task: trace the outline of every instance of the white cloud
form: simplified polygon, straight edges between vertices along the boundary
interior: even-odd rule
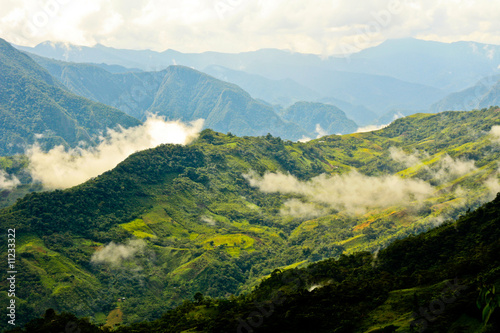
[[[101,249],[94,252],[91,258],[91,262],[96,264],[100,264],[107,265],[113,267],[117,267],[121,266],[124,261],[130,261],[134,259],[143,252],[146,247],[146,243],[142,240],[137,239],[135,240],[130,240],[125,244],[118,244],[111,242],[107,245]]]
[[[85,149],[77,148],[66,151],[61,145],[47,152],[43,152],[38,146],[32,146],[27,152],[30,162],[30,171],[34,180],[41,181],[46,188],[57,189],[72,187],[113,168],[131,154],[137,151],[155,147],[163,143],[186,144],[196,137],[203,125],[203,120],[197,120],[187,125],[177,121],[168,122],[157,116],[152,116],[143,124],[136,127],[115,131],[109,130],[109,135],[96,147]]]
[[[392,146],[389,150],[390,152],[390,157],[395,161],[403,164],[407,168],[419,165],[420,170],[423,170],[429,174],[436,181],[441,184],[458,178],[472,172],[478,171],[474,161],[460,158],[453,158],[447,154],[438,157],[437,161],[431,164],[423,164],[421,160],[429,158],[428,153],[415,151],[414,153],[407,153],[400,149]]]
[[[497,172],[485,181],[485,185],[488,191],[488,195],[487,200],[492,200],[496,197],[497,193],[500,193],[500,183],[498,177],[499,174],[500,176],[500,170],[497,170]]]
[[[500,143],[500,126],[492,126],[492,127],[489,134],[493,137],[493,142],[498,143]]]
[[[327,205],[333,209],[351,214],[362,214],[373,209],[386,208],[396,205],[413,205],[418,204],[433,194],[435,189],[429,184],[419,179],[405,179],[395,175],[390,175],[378,177],[370,177],[354,171],[345,174],[329,176],[324,174],[313,178],[305,182],[299,180],[292,175],[279,173],[267,173],[260,177],[255,174],[245,175],[251,186],[258,187],[262,192],[273,193],[294,194],[301,195],[313,202]]]
[[[8,175],[4,170],[0,170],[0,190],[10,190],[16,187],[21,184],[21,183],[17,177],[13,175]]]
[[[301,196],[305,201],[294,199],[286,201],[281,209],[280,214],[304,218],[311,218],[328,214],[328,207],[349,214],[363,214],[374,209],[384,209],[393,206],[406,206],[419,207],[428,199],[436,195],[436,187],[421,179],[415,178],[403,178],[397,175],[367,176],[354,170],[344,174],[329,176],[325,174],[313,178],[308,181],[301,181],[289,174],[275,173],[265,173],[262,177],[253,172],[244,176],[251,185],[266,193],[272,193],[293,194]],[[389,149],[391,158],[409,168],[417,165],[427,178],[433,180],[433,184],[440,185],[459,178],[471,173],[480,171],[475,165],[474,161],[452,157],[446,154],[439,156],[436,161],[430,164],[424,164],[421,159],[430,159],[429,154],[422,152],[407,153],[398,148],[393,147]],[[487,192],[486,200],[491,200],[500,190],[499,176],[500,172],[496,171],[485,181],[477,185],[484,186]],[[448,192],[451,198],[463,198],[452,203],[455,208],[466,204],[467,192],[458,185]],[[500,137],[500,126],[494,129]]]
[[[357,133],[369,132],[379,130],[384,128],[388,126],[394,121],[397,119],[404,117],[404,115],[400,112],[396,112],[393,116],[392,121],[389,123],[381,125],[368,125],[363,127],[359,127],[356,132]]]
[[[298,199],[290,199],[285,202],[280,210],[280,214],[286,216],[291,216],[297,218],[301,218],[306,219],[313,218],[325,215],[328,213],[328,210],[323,207],[318,206],[317,204],[309,203],[305,203]]]
[[[303,143],[304,143],[308,142],[312,140],[311,138],[304,135],[297,141]]]
[[[205,216],[201,216],[200,220],[205,223],[209,225],[210,226],[214,226],[216,225],[216,221],[213,217],[204,215]]]
[[[370,132],[382,129],[390,125],[391,124],[386,124],[384,125],[368,125],[363,127],[359,127],[356,131],[355,133],[359,133]]]
[[[342,52],[341,45],[348,45],[355,50],[375,45],[389,38],[414,37],[444,41],[470,40],[487,43],[500,44],[498,13],[500,8],[500,2],[485,0],[470,1],[392,0],[377,0],[358,3],[346,0],[322,0],[314,1],[292,0],[257,1],[243,0],[183,1],[137,0],[132,3],[115,0],[3,0],[0,18],[0,32],[2,37],[14,43],[33,45],[46,40],[69,41],[76,44],[91,45],[98,43],[121,48],[148,48],[160,51],[170,48],[186,52],[199,52],[209,50],[228,52],[246,51],[269,47],[319,54],[337,54]]]
[[[442,156],[437,164],[438,166],[437,170],[434,170],[433,177],[440,182],[444,182],[461,177],[471,172],[477,171],[474,161],[470,160],[458,159],[454,159],[448,155]]]
[[[315,127],[315,131],[317,134],[317,138],[320,138],[329,134],[332,134],[330,133],[329,133],[323,129],[319,123],[318,124],[317,123]]]
[[[422,154],[416,152],[412,154],[408,154],[401,149],[394,147],[390,147],[389,150],[391,159],[392,159],[397,162],[400,163],[404,164],[407,168],[414,166],[415,166],[421,163]],[[428,157],[425,153],[423,157]]]

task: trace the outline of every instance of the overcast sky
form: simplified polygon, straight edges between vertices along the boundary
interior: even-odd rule
[[[288,49],[293,51],[326,55],[352,52],[381,43],[387,39],[408,37],[449,42],[462,40],[496,44],[500,44],[500,1],[488,0],[328,0],[174,0],[0,0],[0,37],[16,44],[32,46],[47,40],[69,42],[74,44],[91,46],[98,43],[117,48],[165,50],[172,49],[184,52],[199,52],[206,51],[237,52],[268,48]]]

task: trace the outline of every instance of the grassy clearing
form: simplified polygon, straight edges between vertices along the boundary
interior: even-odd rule
[[[143,220],[141,219],[136,219],[128,223],[122,224],[120,226],[138,238],[156,238],[157,236],[153,234],[153,232],[149,226],[145,224]]]

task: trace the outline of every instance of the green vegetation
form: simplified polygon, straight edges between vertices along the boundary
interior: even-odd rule
[[[180,305],[167,315],[172,331],[193,329],[191,320],[199,320],[196,325],[216,323],[212,331],[232,326],[237,315],[223,312],[235,302],[244,302],[234,311],[242,316],[255,310],[252,300],[271,300],[282,275],[274,269],[301,266],[284,272],[319,270],[319,276],[298,287],[293,284],[283,285],[285,292],[295,295],[279,317],[291,326],[300,322],[326,326],[345,321],[344,331],[350,331],[354,322],[360,326],[359,313],[366,315],[379,306],[389,307],[411,294],[410,289],[418,288],[419,305],[425,306],[442,283],[457,276],[469,281],[473,277],[465,274],[473,263],[488,262],[478,246],[493,244],[479,238],[454,254],[452,240],[438,239],[424,253],[413,241],[431,236],[411,237],[477,207],[494,197],[500,151],[494,137],[488,134],[493,126],[500,124],[500,110],[493,108],[481,111],[415,115],[395,121],[392,125],[380,131],[340,136],[332,135],[305,143],[295,143],[271,136],[242,138],[206,130],[189,146],[166,145],[136,153],[113,169],[83,184],[67,190],[30,194],[0,212],[0,223],[3,228],[15,228],[18,235],[18,264],[24,268],[19,277],[19,317],[26,321],[53,307],[57,312],[69,311],[97,322],[118,307],[117,298],[125,298],[120,305],[124,325],[157,319],[168,310]],[[407,202],[388,205],[370,205],[362,212],[351,211],[308,196],[289,192],[264,192],[250,185],[248,174],[262,175],[269,171],[293,175],[302,185],[323,173],[348,176],[355,169],[359,175],[384,178],[398,173],[404,179],[423,179],[431,190],[419,204],[410,197]],[[93,255],[109,248],[110,241],[125,247],[136,237],[145,247],[121,257],[119,264],[110,261],[96,262],[91,260]],[[398,250],[380,250],[378,257],[386,262],[387,281],[371,266],[376,264],[371,254],[404,237],[405,248]],[[313,215],[291,213],[290,202],[313,211]],[[391,325],[400,326],[409,320],[397,312]],[[326,308],[332,319],[319,320],[310,314],[317,310],[323,316]],[[183,303],[198,293],[205,297],[194,303]],[[303,304],[315,304],[308,313],[299,311]],[[442,260],[426,272],[426,261]],[[365,322],[367,329],[379,325],[374,313],[373,322]],[[436,230],[456,230],[448,224]],[[242,296],[264,280],[252,294]],[[438,272],[449,263],[452,270]],[[458,264],[475,257],[472,263]],[[179,313],[192,313],[182,319]]]
[[[301,125],[308,133],[317,133],[322,136],[326,133],[331,133],[340,134],[357,132],[356,131],[358,127],[355,122],[347,118],[346,114],[341,110],[335,106],[326,104],[307,102],[297,102],[284,110],[282,114],[283,118]]]
[[[19,185],[14,187],[6,186],[4,187],[0,186],[0,209],[14,204],[18,198],[19,199],[23,197],[27,194],[36,191],[44,190],[41,184],[33,184],[31,176],[27,169],[29,164],[29,159],[23,155],[16,155],[12,156],[0,156],[0,177],[10,175],[10,179],[16,179],[19,181]]]
[[[480,332],[497,332],[500,327],[500,315],[492,311],[493,301],[497,307],[498,299],[493,287],[478,289],[479,286],[500,284],[500,225],[497,220],[500,215],[500,194],[495,200],[453,222],[446,223],[437,228],[417,236],[411,236],[395,242],[375,255],[365,252],[340,256],[339,260],[331,259],[321,261],[299,269],[276,270],[250,293],[235,297],[214,299],[197,292],[192,299],[167,312],[158,320],[118,327],[116,333],[149,332],[369,332]],[[36,319],[31,325],[38,323],[42,327],[48,320]],[[477,298],[480,309],[474,307]]]
[[[69,92],[43,68],[34,62],[31,58],[15,49],[2,39],[0,39],[0,103],[0,155],[11,155],[24,152],[28,145],[38,142],[44,149],[59,145],[75,147],[82,141],[92,145],[98,136],[108,128],[114,128],[119,125],[126,127],[139,125],[139,121],[114,108],[82,98]]]

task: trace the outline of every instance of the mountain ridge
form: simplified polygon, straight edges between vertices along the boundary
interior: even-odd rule
[[[394,71],[387,67],[385,63],[381,63],[375,58],[369,61],[351,56],[347,59],[343,57],[330,57],[326,58],[316,55],[295,53],[288,51],[267,49],[258,51],[229,54],[214,52],[209,52],[197,54],[186,54],[175,51],[169,51],[150,53],[143,58],[142,65],[135,61],[128,63],[128,67],[137,67],[148,70],[155,70],[162,69],[170,65],[180,64],[202,70],[212,65],[223,66],[233,70],[245,71],[249,74],[257,74],[273,80],[290,78],[312,90],[318,90],[318,87],[313,85],[310,77],[307,83],[302,80],[301,67],[316,68],[321,72],[327,71],[335,74],[331,82],[327,80],[325,84],[341,84],[335,80],[335,76],[349,76],[351,81],[360,75],[369,81],[376,81],[376,86],[387,84],[388,77],[395,82],[385,89],[393,92],[392,96],[398,96],[399,86],[407,86],[417,90],[419,85],[437,93],[446,86],[446,93],[458,88],[447,86],[456,85],[461,88],[470,84],[472,79],[467,74],[460,70],[460,64],[456,66],[457,73],[450,76],[444,75],[436,82],[436,66],[447,63],[446,54],[442,60],[435,61],[432,57],[428,57],[422,64],[428,61],[430,70],[417,66],[409,66],[407,56],[400,59],[392,59],[389,63],[401,70]],[[415,101],[406,104],[404,98],[398,101],[401,105],[393,106],[386,108],[384,104],[391,103],[391,99],[382,95],[383,103],[377,100],[378,93],[372,84],[365,87],[366,95],[354,94],[357,90],[353,86],[349,87],[345,96],[337,94],[333,91],[321,92],[323,98],[334,97],[356,105],[361,104],[380,115],[395,107],[402,107],[408,109],[423,109],[419,106],[414,106]],[[106,54],[99,58],[91,57],[86,60],[96,63],[110,61],[127,67],[126,59],[133,53],[138,57],[143,57],[139,51],[116,50],[112,49],[113,58]],[[78,56],[79,52],[77,47],[73,47],[74,57],[66,50],[62,49],[54,56],[54,49],[49,47],[46,52],[32,48],[22,47],[23,50],[63,60],[82,61],[86,56]],[[439,99],[432,94],[424,94],[425,90],[418,91],[411,96],[422,95],[419,101],[427,107]],[[474,58],[480,72],[486,75],[485,68],[479,59]],[[92,48],[84,47],[80,49],[95,53]],[[274,74],[270,73],[269,68],[275,70]],[[471,66],[470,61],[462,64]],[[445,74],[450,71],[442,70]],[[489,58],[483,61],[489,62]],[[449,45],[445,47],[455,47]],[[278,72],[276,68],[281,68]]]
[[[228,132],[239,135],[264,135],[268,133],[288,139],[296,140],[306,136],[315,136],[313,131],[307,131],[299,126],[300,122],[288,122],[277,115],[273,107],[255,99],[237,85],[219,80],[206,74],[184,66],[171,66],[159,72],[110,73],[93,65],[67,63],[34,56],[36,60],[56,77],[70,90],[85,97],[116,107],[142,121],[148,113],[158,114],[172,120],[192,121],[201,118],[205,119],[205,128],[212,128],[217,131]],[[334,122],[345,122],[344,116],[339,116]],[[356,126],[351,125],[350,130],[355,132]],[[307,117],[306,109],[301,117]]]
[[[124,127],[137,126],[140,122],[118,110],[102,104],[93,102],[82,97],[73,94],[68,91],[44,69],[24,54],[14,48],[4,40],[0,38],[0,68],[2,72],[0,87],[0,110],[1,124],[0,155],[22,153],[28,146],[37,142],[46,148],[52,147],[59,144],[74,147],[81,141],[93,144],[99,135],[108,128],[115,128],[118,124]],[[35,134],[42,137],[37,138]]]
[[[199,292],[210,298],[247,292],[277,268],[286,269],[332,257],[363,251],[373,251],[407,235],[421,233],[448,218],[456,218],[468,208],[476,208],[496,192],[499,151],[491,128],[500,125],[500,112],[493,109],[480,111],[414,115],[396,120],[392,125],[380,131],[339,136],[331,135],[304,143],[287,142],[271,135],[245,138],[204,130],[196,141],[187,146],[167,145],[135,153],[115,168],[79,186],[65,190],[30,194],[10,207],[0,210],[0,225],[18,230],[17,250],[20,264],[28,268],[19,275],[21,304],[17,313],[26,320],[42,314],[42,309],[69,310],[80,316],[92,316],[92,321],[104,324],[106,314],[117,306],[116,299],[126,297],[120,304],[128,323],[156,319],[164,312]],[[369,192],[376,184],[390,191],[402,186],[411,192],[398,202],[393,194],[385,204],[382,194]],[[116,251],[117,245],[132,254],[117,261],[105,255]],[[329,198],[347,199],[349,192],[329,191],[354,191],[354,203],[329,201]],[[314,183],[325,195],[317,195],[309,189]],[[265,187],[275,183],[276,189]]]

